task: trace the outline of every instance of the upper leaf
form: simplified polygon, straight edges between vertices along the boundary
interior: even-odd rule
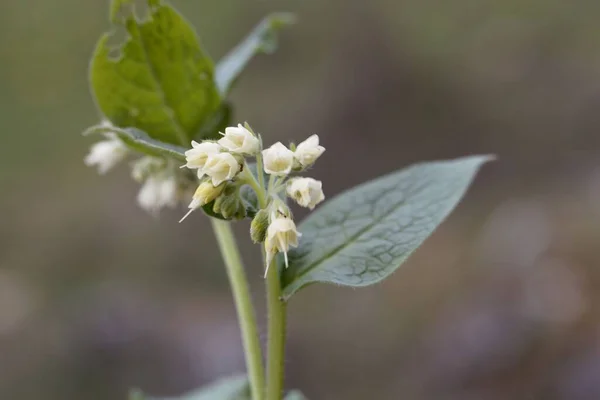
[[[147,132],[151,138],[174,144],[188,145],[193,136],[220,105],[220,98],[213,80],[213,63],[201,48],[193,27],[174,9],[160,0],[146,0],[147,8],[145,15],[136,15],[140,11],[134,9],[134,0],[113,0],[111,7],[111,19],[117,28],[126,30],[127,36],[123,43],[115,45],[110,43],[116,39],[117,29],[104,34],[98,43],[90,65],[90,83],[100,110],[114,125],[122,127],[134,127]]]
[[[221,379],[205,387],[186,394],[180,397],[160,398],[149,398],[146,400],[251,400],[249,384],[246,376],[235,376],[232,377]]]
[[[216,83],[220,94],[225,97],[243,70],[254,55],[261,53],[269,54],[274,52],[277,47],[277,33],[279,29],[294,22],[294,16],[289,13],[273,13],[263,19],[259,25],[237,46],[232,50],[217,64],[216,71]]]
[[[283,297],[287,299],[303,286],[315,282],[326,282],[350,286],[364,286],[381,281],[397,269],[423,242],[447,216],[461,199],[481,165],[490,160],[491,156],[473,156],[453,160],[421,163],[357,186],[339,195],[311,214],[298,228],[302,235],[300,246],[289,253],[289,267],[282,272]]]

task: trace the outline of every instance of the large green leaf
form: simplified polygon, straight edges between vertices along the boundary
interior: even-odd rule
[[[304,286],[316,282],[325,282],[355,287],[368,285],[381,281],[397,269],[408,257],[436,228],[459,202],[481,165],[490,160],[491,156],[473,156],[453,160],[421,163],[360,185],[337,196],[311,214],[297,227],[303,235],[299,247],[289,254],[289,267],[282,272],[283,297],[287,299]]]
[[[111,19],[116,28],[102,36],[98,43],[90,65],[90,81],[97,105],[106,118],[119,127],[134,127],[148,133],[151,138],[174,144],[187,146],[194,135],[221,105],[220,97],[213,80],[213,63],[201,48],[194,29],[178,12],[161,0],[146,0],[145,15],[139,15],[141,11],[134,8],[134,0],[113,0],[111,7]],[[127,37],[121,44],[112,44],[120,30],[126,30]]]
[[[293,14],[287,13],[273,13],[263,19],[259,25],[237,46],[232,50],[217,64],[216,71],[216,82],[220,93],[224,96],[227,94],[241,73],[253,56],[260,53],[271,54],[277,49],[277,34],[278,30],[287,25],[293,23],[294,19]]]
[[[251,400],[250,390],[248,381],[246,377],[242,375],[221,379],[202,388],[191,392],[179,397],[160,398],[148,397],[145,400]],[[143,400],[139,392],[133,392],[130,396],[130,400]],[[140,396],[141,397],[132,397],[135,395]]]

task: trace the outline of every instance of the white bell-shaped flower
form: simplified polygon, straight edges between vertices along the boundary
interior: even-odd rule
[[[234,153],[248,155],[256,155],[259,150],[259,140],[250,131],[240,124],[236,127],[226,127],[224,135],[218,142],[224,148]]]
[[[265,276],[271,263],[272,259],[277,252],[283,252],[286,266],[288,266],[288,257],[287,253],[291,247],[298,247],[298,239],[301,235],[301,233],[297,231],[294,221],[290,218],[277,215],[276,217],[272,218],[268,227],[265,241],[266,261],[267,262]]]
[[[202,171],[211,178],[214,186],[219,186],[222,182],[233,179],[240,171],[241,166],[237,159],[231,153],[220,153],[209,156]]]
[[[293,166],[294,160],[294,153],[280,142],[277,142],[269,148],[262,151],[264,167],[266,173],[278,176],[285,176],[289,174]]]
[[[297,145],[294,155],[296,159],[300,164],[304,168],[305,168],[313,164],[321,154],[325,151],[324,147],[319,145],[319,138],[316,134],[311,136],[304,141]]]
[[[186,162],[185,167],[192,169],[198,169],[198,177],[201,178],[204,174],[203,169],[206,163],[208,158],[213,155],[220,153],[223,148],[217,142],[206,141],[199,143],[195,141],[191,142],[193,148],[185,152],[186,159],[187,163]]]
[[[286,188],[287,194],[297,202],[300,206],[310,208],[312,211],[318,203],[322,202],[325,198],[322,188],[322,182],[311,178],[303,177],[301,178],[295,178],[289,181]]]
[[[88,166],[95,166],[100,174],[104,174],[124,159],[127,155],[129,151],[126,145],[114,135],[107,135],[107,140],[100,141],[92,145],[88,154],[84,159],[84,163]]]
[[[173,208],[177,205],[180,198],[178,183],[174,176],[162,175],[154,175],[147,178],[140,190],[137,197],[138,204],[145,210],[151,213],[155,214],[163,208],[168,207]]]

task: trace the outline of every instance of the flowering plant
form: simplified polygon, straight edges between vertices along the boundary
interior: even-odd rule
[[[110,19],[116,29],[125,29],[128,36],[119,46],[111,44],[115,29],[100,38],[90,65],[90,84],[103,121],[85,132],[104,136],[94,144],[83,161],[103,174],[128,157],[136,157],[131,166],[133,180],[142,184],[137,200],[142,208],[153,214],[166,207],[174,208],[184,204],[189,208],[181,222],[200,209],[207,215],[213,226],[230,281],[239,319],[247,369],[243,376],[225,379],[180,399],[247,400],[304,399],[298,390],[285,393],[283,364],[285,342],[286,304],[294,294],[307,285],[318,282],[358,287],[379,282],[396,270],[406,259],[438,226],[459,202],[481,165],[489,160],[490,156],[471,156],[454,160],[420,163],[352,188],[318,207],[325,199],[322,182],[306,175],[309,169],[325,152],[317,135],[310,136],[297,145],[278,142],[267,147],[248,123],[231,125],[232,107],[226,97],[245,66],[255,54],[275,51],[277,30],[293,21],[290,15],[279,13],[265,18],[246,39],[215,66],[201,47],[193,28],[166,2],[159,0],[111,0]],[[250,239],[261,247],[269,316],[266,365],[263,369],[263,352],[243,266],[231,228],[231,222],[250,218]],[[314,211],[298,225],[290,209],[293,203]],[[145,399],[144,395],[135,391],[131,399]]]

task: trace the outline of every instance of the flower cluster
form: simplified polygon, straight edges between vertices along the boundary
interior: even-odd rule
[[[189,203],[189,209],[180,222],[200,207],[209,214],[218,218],[233,219],[252,218],[251,237],[257,243],[262,243],[266,254],[266,271],[277,253],[282,253],[287,267],[289,247],[297,247],[300,234],[297,230],[292,214],[285,200],[289,197],[302,207],[313,209],[325,199],[321,182],[312,178],[293,176],[310,168],[325,150],[319,143],[319,136],[312,135],[300,144],[287,146],[278,142],[267,148],[263,148],[261,138],[253,132],[248,124],[234,127],[227,127],[219,140],[191,141],[191,148],[185,152],[186,165],[178,166],[175,161],[160,157],[143,156],[132,163],[132,177],[142,184],[137,199],[142,208],[154,214],[166,207],[174,208],[181,203]],[[84,161],[87,165],[96,167],[103,175],[133,152],[111,130],[116,130],[108,121],[99,125],[105,132],[106,139],[94,144]],[[253,158],[256,162],[256,168],[248,160]],[[248,195],[247,187],[251,187],[252,196]]]
[[[219,214],[224,218],[243,217],[249,214],[240,189],[245,185],[251,186],[256,195],[258,204],[253,216],[251,227],[251,236],[255,242],[263,243],[266,254],[266,271],[277,253],[283,253],[286,266],[288,265],[287,253],[291,247],[297,247],[300,234],[297,230],[290,210],[285,201],[286,196],[294,200],[301,206],[312,209],[325,198],[322,189],[322,183],[312,178],[302,177],[288,178],[292,173],[301,172],[312,166],[325,150],[319,143],[318,135],[312,136],[296,146],[285,147],[280,141],[263,150],[261,138],[253,132],[249,125],[240,125],[236,127],[227,127],[218,141],[192,142],[192,148],[185,153],[186,161],[185,167],[195,170],[200,182],[189,206],[189,211],[182,219],[198,208],[212,205],[212,212]],[[247,159],[252,157],[256,158],[257,165],[262,167],[265,172],[258,170],[254,175]]]

